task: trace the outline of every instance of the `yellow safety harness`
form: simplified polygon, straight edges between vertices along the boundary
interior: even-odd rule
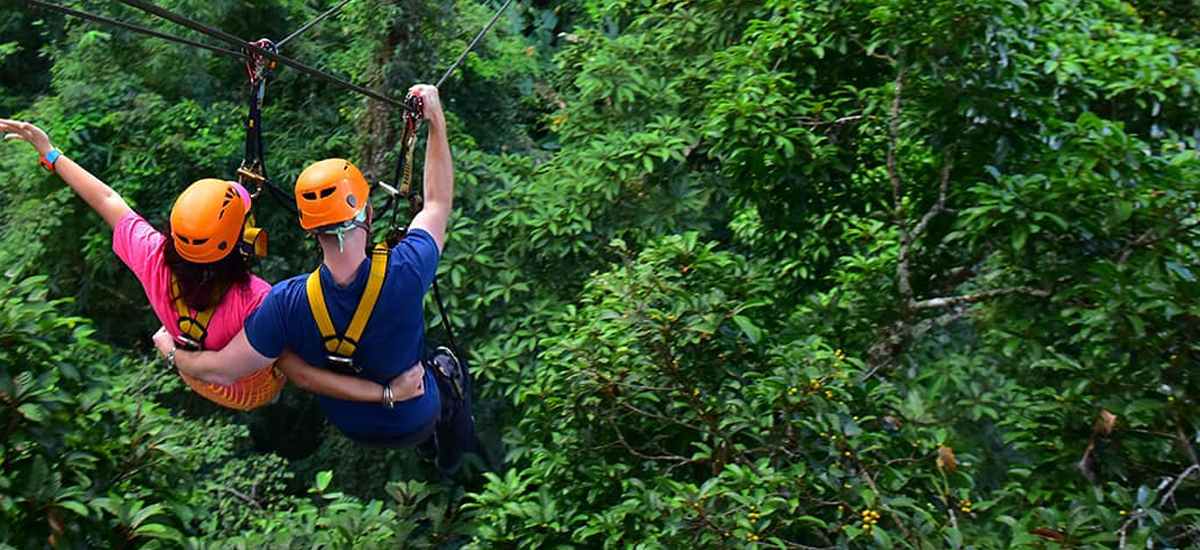
[[[204,397],[222,406],[242,410],[248,410],[274,402],[278,395],[285,381],[284,375],[274,364],[246,376],[229,386],[211,384],[180,374],[188,385]],[[193,313],[183,300],[180,284],[172,273],[171,284],[174,304],[178,315],[177,324],[180,333],[176,343],[181,348],[196,351],[203,350],[209,324],[220,300],[215,300],[212,306],[205,310]],[[219,291],[218,296],[223,296],[228,289]]]
[[[203,349],[203,343],[207,335],[207,327],[213,315],[217,304],[217,300],[207,309],[194,314],[190,308],[184,302],[180,285],[176,277],[172,273],[171,278],[171,285],[173,300],[178,316],[177,321],[177,326],[180,332],[179,339],[185,349],[189,348],[193,351],[199,351]]]
[[[366,288],[357,306],[349,325],[344,333],[339,334],[333,325],[325,300],[320,277],[320,266],[307,278],[306,285],[307,295],[314,319],[321,334],[331,364],[352,369],[357,373],[361,373],[362,369],[354,365],[353,357],[364,329],[372,314],[385,280],[390,250],[385,244],[380,243],[372,250],[372,263]]]

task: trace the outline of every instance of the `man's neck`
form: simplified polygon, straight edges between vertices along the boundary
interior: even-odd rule
[[[324,259],[324,265],[328,267],[335,283],[341,287],[347,286],[355,279],[358,269],[366,259],[365,246],[365,232],[355,231],[346,235],[343,245],[340,251],[336,239],[324,240],[321,243]]]

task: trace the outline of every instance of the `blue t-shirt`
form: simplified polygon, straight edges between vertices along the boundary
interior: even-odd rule
[[[435,240],[426,232],[415,228],[391,252],[385,282],[353,357],[354,365],[362,369],[359,377],[384,384],[422,359],[424,347],[423,299],[436,273],[439,253]],[[328,364],[327,353],[307,297],[307,274],[288,279],[274,286],[257,310],[245,320],[245,332],[252,347],[266,357],[277,357],[288,347],[311,364],[320,367]],[[423,396],[397,403],[390,410],[377,403],[352,402],[318,395],[318,399],[328,418],[335,426],[352,437],[398,436],[415,432],[437,417],[440,406],[438,388],[431,371],[426,370]],[[350,285],[338,288],[326,266],[320,268],[322,288],[330,317],[336,330],[346,330],[368,281],[372,261],[369,254]]]

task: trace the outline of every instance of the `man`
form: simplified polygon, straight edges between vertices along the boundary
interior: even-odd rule
[[[393,250],[379,245],[368,258],[366,253],[372,214],[368,200],[369,186],[357,168],[344,159],[327,159],[308,166],[298,178],[295,191],[302,227],[316,236],[323,252],[323,263],[314,274],[298,276],[277,284],[245,323],[245,329],[219,352],[191,352],[175,349],[171,341],[155,338],[160,351],[186,375],[218,383],[267,366],[289,348],[313,366],[324,365],[328,371],[302,374],[301,386],[311,387],[313,375],[324,378],[317,386],[366,380],[379,384],[382,405],[352,399],[353,392],[324,391],[318,398],[329,420],[352,440],[395,448],[425,443],[438,452],[438,466],[452,470],[462,453],[477,449],[471,410],[469,376],[459,367],[457,359],[443,348],[428,358],[424,340],[423,298],[435,275],[453,199],[453,173],[443,111],[436,87],[418,84],[409,91],[422,100],[429,129],[424,178],[424,209],[412,219],[407,235]],[[403,401],[395,401],[391,383],[399,377],[410,382]]]

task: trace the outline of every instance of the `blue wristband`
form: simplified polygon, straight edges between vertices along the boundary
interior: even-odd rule
[[[55,148],[48,152],[45,156],[40,158],[39,160],[43,168],[50,172],[54,172],[54,164],[61,155],[60,151]]]

